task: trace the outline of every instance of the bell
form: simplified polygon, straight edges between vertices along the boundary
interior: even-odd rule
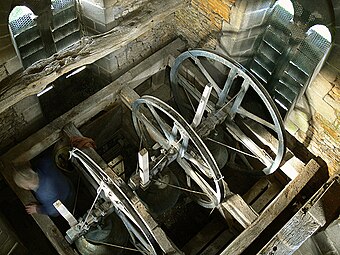
[[[53,150],[53,154],[54,160],[58,168],[66,172],[72,172],[71,168],[72,170],[71,164],[69,160],[69,152],[71,149],[72,148],[69,141],[64,137],[62,137],[54,146]]]
[[[129,234],[124,224],[118,216],[114,213],[112,213],[98,226],[92,228],[83,236],[75,241],[76,246],[79,252],[83,255],[94,255],[92,254],[101,255],[109,255],[116,254],[118,255],[124,252],[124,248],[114,247],[116,245],[121,247],[125,247],[128,243],[129,238]]]
[[[141,199],[147,206],[149,210],[153,213],[157,215],[163,213],[174,206],[178,199],[181,191],[173,187],[173,185],[178,187],[179,183],[176,176],[169,168],[165,168],[161,173],[157,175],[157,179],[152,182],[146,190],[139,189],[137,192],[138,195]]]
[[[206,146],[207,146],[214,158],[219,168],[220,169],[221,169],[227,164],[229,157],[228,149],[224,146],[220,144],[225,144],[224,133],[222,127],[218,126],[217,125],[215,130],[211,131],[209,136],[210,140],[205,141]]]

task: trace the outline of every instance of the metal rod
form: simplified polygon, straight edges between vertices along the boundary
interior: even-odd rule
[[[159,182],[163,184],[165,184],[171,187],[181,190],[193,193],[207,196],[207,194],[205,193],[192,190],[191,190],[178,186],[168,183],[158,180],[153,179],[154,182]]]
[[[128,247],[118,245],[114,244],[107,243],[99,241],[96,241],[91,239],[85,238],[86,241],[91,242],[97,244],[105,245],[108,246],[117,248],[131,251],[140,252],[138,249],[136,249]]]
[[[207,140],[214,142],[218,144],[226,147],[242,154],[258,159],[262,159],[260,157],[256,156],[240,150],[230,146],[222,143],[218,141],[214,140],[210,138],[207,138]]]

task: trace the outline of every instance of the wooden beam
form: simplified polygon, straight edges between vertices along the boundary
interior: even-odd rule
[[[169,57],[178,54],[178,49],[182,49],[185,47],[185,43],[181,39],[177,39],[172,42],[149,57],[125,73],[117,79],[67,112],[19,144],[10,149],[7,153],[0,158],[21,160],[30,160],[57,141],[59,138],[61,129],[68,123],[72,122],[77,127],[83,124],[101,111],[108,107],[116,101],[120,91],[135,77],[147,70],[149,75],[150,75],[167,67]],[[137,86],[134,82],[132,86]]]
[[[290,220],[286,223],[258,254],[271,254],[272,251],[276,255],[286,255],[294,253],[304,242],[320,228],[325,226],[326,223],[334,220],[338,215],[340,208],[340,187],[339,176],[337,176],[324,185]]]
[[[188,2],[181,0],[163,1],[157,0],[153,0],[150,4],[144,5],[140,11],[140,15],[133,15],[130,19],[121,21],[120,25],[108,32],[90,37],[83,37],[79,42],[68,48],[48,58],[38,62],[11,79],[6,79],[0,83],[0,113],[12,106],[16,103],[28,96],[36,94],[45,88],[49,84],[64,74],[82,66],[90,64],[115,51],[126,45],[136,39],[143,34],[152,29],[157,25],[167,20],[171,14],[182,8]]]
[[[225,255],[232,254],[234,255],[241,254],[262,232],[288,205],[293,199],[301,190],[316,173],[320,168],[319,164],[315,160],[311,160],[306,166],[303,172],[302,172],[293,180],[289,182],[286,186],[277,196],[266,208],[254,222],[248,227],[223,251],[222,251],[221,255]]]
[[[226,198],[222,203],[218,205],[218,208],[223,217],[227,218],[226,213],[231,215],[243,228],[246,228],[251,225],[251,223],[255,221],[258,216],[258,214],[243,200],[241,196],[237,194],[230,195],[232,196]]]

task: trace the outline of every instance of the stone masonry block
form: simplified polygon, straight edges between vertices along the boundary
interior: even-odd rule
[[[330,64],[339,70],[340,70],[340,57],[339,59],[340,53],[340,45],[334,45],[326,62]]]
[[[123,2],[120,0],[103,0],[104,4],[105,7],[109,7],[119,4],[119,2]],[[133,4],[134,1],[135,3],[135,0],[125,0],[124,3],[127,4]]]
[[[330,95],[326,95],[324,99],[325,102],[329,104],[332,108],[339,112],[340,112],[340,98],[335,96],[332,92]]]
[[[0,65],[3,64],[9,60],[16,56],[16,53],[14,48],[13,45],[11,45],[7,46],[7,47],[0,50]]]
[[[326,63],[322,68],[319,74],[329,82],[332,83],[334,83],[337,78],[337,76],[340,72],[340,70],[337,69],[329,64]]]
[[[333,87],[334,85],[330,83],[319,74],[318,74],[310,85],[309,84],[308,90],[311,90],[318,95],[323,98],[324,96],[328,94]]]
[[[6,70],[5,66],[0,66],[0,81],[4,79],[8,76],[8,74]]]
[[[82,18],[82,22],[84,26],[89,27],[87,28],[95,29],[95,24],[92,19],[86,18],[88,17],[83,16]]]
[[[299,110],[294,109],[290,114],[288,118],[301,130],[304,132],[307,132],[310,125],[309,120],[310,119],[308,115],[304,112]]]
[[[23,68],[22,64],[19,58],[20,57],[15,56],[15,57],[6,62],[5,66],[7,71],[8,71],[9,75],[11,75],[22,68]]]
[[[93,20],[94,21],[100,22],[105,24],[106,20],[105,19],[105,9],[88,1],[82,0],[81,2],[82,12],[83,10],[83,15],[88,18]]]
[[[9,46],[12,45],[12,41],[11,36],[9,33],[8,35],[1,38],[0,39],[0,50]]]
[[[293,123],[289,118],[287,118],[284,124],[285,125],[285,129],[292,135],[296,135],[294,134],[299,130],[298,126]]]
[[[263,10],[248,12],[244,15],[242,22],[241,29],[247,29],[262,25],[267,13],[267,9],[263,9]]]
[[[37,96],[36,95],[32,95],[25,98],[14,105],[14,109],[15,111],[18,115],[22,114],[25,110],[29,108],[33,105],[39,104],[39,100]]]
[[[13,0],[9,0],[5,1],[0,1],[0,10],[5,11],[9,13],[11,9],[12,1]]]
[[[9,29],[7,23],[3,24],[0,24],[0,38],[2,38],[9,35],[10,34]]]
[[[321,98],[318,94],[312,92],[314,91],[308,89],[306,93],[309,100],[310,105],[315,109],[316,113],[317,112],[327,120],[331,123],[333,123],[336,119],[337,118],[335,110]]]
[[[92,0],[91,2],[96,5],[102,8],[105,8],[105,2],[104,4],[105,0]]]
[[[252,7],[250,7],[254,10],[256,10],[267,9],[273,7],[273,5],[278,1],[276,0],[261,0],[259,1],[252,1],[251,4],[252,2]]]
[[[23,115],[24,120],[28,123],[30,123],[42,118],[43,118],[43,115],[39,102],[37,103],[30,106],[30,107],[23,111],[22,115]]]
[[[118,63],[117,59],[113,53],[97,61],[96,64],[97,65],[101,68],[105,70],[106,72],[111,73],[117,70],[118,68]]]
[[[0,24],[6,24],[8,21],[9,12],[5,11],[2,9],[0,9]]]

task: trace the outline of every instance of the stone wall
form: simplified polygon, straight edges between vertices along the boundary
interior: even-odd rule
[[[11,1],[0,1],[0,81],[11,75],[17,71],[22,68],[21,62],[16,53],[16,51],[13,45],[12,40],[11,34],[9,30],[8,23],[8,19],[11,9]]]
[[[299,140],[304,143],[311,152],[323,158],[327,164],[331,175],[340,173],[340,81],[340,1],[331,0],[333,8],[332,13],[325,20],[331,20],[327,25],[332,33],[332,47],[323,67],[307,90],[305,94],[298,103],[288,119],[286,124],[287,130]]]
[[[245,65],[247,61],[251,58],[256,48],[255,41],[256,43],[258,37],[262,35],[264,30],[263,28],[272,10],[275,0],[264,0],[256,1],[238,0],[232,8],[229,22],[225,21],[223,23],[220,40],[220,50],[237,61]]]
[[[119,77],[122,73],[126,72],[128,68],[137,64],[145,58],[149,56],[156,51],[161,48],[174,39],[176,36],[173,25],[167,22],[165,22],[160,24],[156,24],[152,29],[135,40],[130,42],[125,46],[114,52],[95,62],[93,66],[95,70],[101,77],[106,77],[107,81],[111,81]]]
[[[312,153],[323,158],[327,164],[331,175],[339,173],[340,167],[340,86],[340,69],[330,65],[326,64],[309,87],[288,118],[286,122],[286,129],[308,148]]]
[[[178,34],[188,41],[190,47],[202,47],[215,49],[217,44],[217,40],[221,31],[223,21],[224,22],[229,22],[230,8],[236,0],[191,0],[190,5],[175,14],[176,29]]]
[[[0,114],[0,142],[1,140],[0,149],[0,154],[4,153],[8,149],[12,146],[21,141],[31,134],[39,129],[45,124],[38,98],[37,96],[30,96],[11,107],[7,110]]]
[[[138,10],[142,6],[148,4],[151,0],[80,0],[80,12],[85,30],[88,34],[96,34],[108,31],[116,26],[120,20]]]

